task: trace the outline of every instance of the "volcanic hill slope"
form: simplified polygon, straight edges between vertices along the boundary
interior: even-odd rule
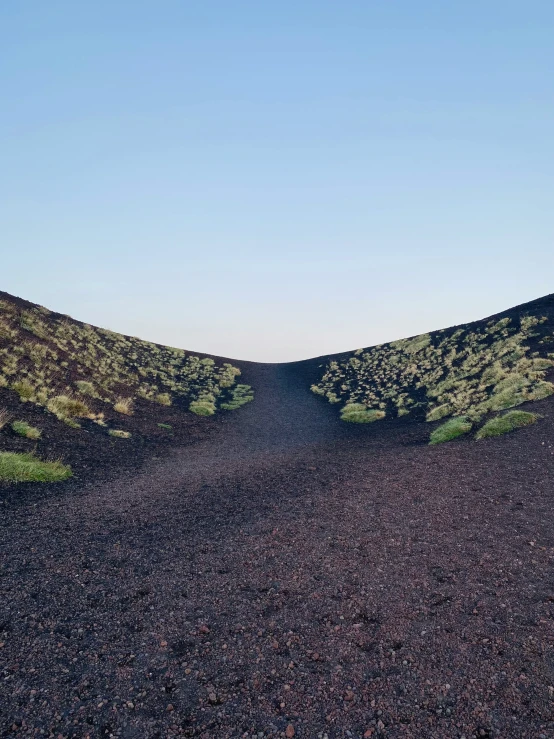
[[[156,394],[170,393],[171,406],[138,396],[139,382],[108,386],[89,401],[90,416],[105,413],[102,419],[78,416],[76,428],[47,408],[52,396],[78,397],[77,376],[61,373],[47,385],[47,397],[21,400],[10,379],[0,391],[0,407],[7,408],[11,419],[0,433],[0,450],[35,450],[43,458],[61,454],[75,474],[63,482],[3,484],[0,511],[0,737],[137,737],[304,737],[530,738],[554,737],[554,519],[552,512],[554,469],[554,396],[549,395],[554,333],[554,295],[480,322],[394,345],[289,364],[269,365],[213,359],[213,372],[226,373],[225,364],[241,369],[240,380],[254,389],[254,400],[231,412],[217,409],[252,392],[232,393],[236,383],[197,387],[181,395],[157,383]],[[533,414],[533,423],[512,433],[476,440],[486,424],[514,411]],[[459,439],[429,446],[430,432],[460,416],[469,427]],[[210,393],[217,412],[209,418],[195,416],[187,408]],[[43,431],[39,441],[17,435],[10,426],[15,418]],[[112,408],[128,387],[135,389],[131,417]],[[117,423],[131,438],[110,437],[106,431]],[[2,296],[23,311],[37,308]]]

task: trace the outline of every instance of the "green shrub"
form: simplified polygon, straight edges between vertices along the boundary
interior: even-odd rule
[[[384,411],[368,408],[364,405],[359,403],[350,403],[343,407],[341,411],[341,419],[348,422],[359,423],[369,423],[383,419],[386,415]]]
[[[227,410],[234,410],[250,402],[255,398],[251,386],[244,384],[237,384],[235,388],[233,389],[231,398],[228,402],[221,403],[221,408]]]
[[[55,415],[61,420],[71,419],[75,417],[85,417],[90,414],[90,410],[86,403],[80,399],[64,395],[60,395],[52,398],[47,402],[47,409]]]
[[[126,439],[131,437],[131,433],[126,431],[115,429],[110,429],[108,432],[109,435],[113,437]]]
[[[451,406],[448,404],[443,404],[433,409],[427,413],[426,418],[427,421],[430,422],[436,421],[450,414],[452,410]]]
[[[37,440],[41,438],[41,433],[40,429],[33,427],[25,421],[14,421],[11,425],[12,430],[17,434],[26,438],[34,440]]]
[[[202,416],[210,416],[215,414],[216,410],[215,402],[206,399],[204,400],[199,399],[191,402],[189,406],[189,410],[197,415]]]
[[[433,445],[446,442],[468,433],[472,429],[473,423],[465,416],[453,417],[435,429],[430,436],[430,444]]]
[[[119,397],[114,404],[114,410],[122,414],[129,415],[133,415],[133,399],[129,397]]]
[[[60,461],[43,461],[31,454],[26,453],[0,452],[0,480],[12,482],[57,482],[69,478],[72,474],[71,468],[62,464]]]
[[[550,396],[554,393],[554,386],[552,383],[545,381],[538,381],[532,388],[526,391],[526,400],[540,400]]]
[[[170,406],[172,402],[171,397],[168,393],[159,393],[154,396],[154,401],[162,405],[166,406]]]
[[[20,400],[25,401],[31,400],[34,396],[35,390],[34,386],[29,382],[25,380],[19,380],[12,383],[11,387],[19,396]]]
[[[10,417],[8,411],[4,409],[0,409],[0,429],[2,429],[8,422]]]
[[[75,384],[81,394],[86,395],[92,397],[97,397],[97,395],[94,384],[91,382],[83,380],[78,380]]]
[[[511,411],[505,414],[500,415],[487,421],[480,430],[476,433],[475,438],[480,439],[491,437],[498,436],[535,423],[539,417],[537,414],[521,411]]]
[[[158,423],[157,426],[163,429],[168,430],[172,430],[172,426],[170,424],[162,423]]]

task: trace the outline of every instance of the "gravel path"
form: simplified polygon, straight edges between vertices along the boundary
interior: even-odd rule
[[[53,497],[5,503],[1,509],[0,632],[0,737],[119,737],[147,739],[183,736],[216,739],[247,737],[368,738],[554,737],[554,517],[552,513],[554,470],[554,402],[537,404],[545,419],[504,439],[459,442],[429,449],[425,424],[379,424],[362,428],[341,424],[334,409],[305,391],[311,365],[243,365],[243,379],[256,387],[255,403],[223,418],[212,438],[177,450],[126,477]]]

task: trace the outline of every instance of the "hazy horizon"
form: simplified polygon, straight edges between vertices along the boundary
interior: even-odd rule
[[[253,361],[289,361],[349,350],[476,320],[553,292],[554,254],[553,175],[554,53],[554,4],[543,2],[438,3],[430,0],[385,4],[317,2],[266,4],[242,1],[131,3],[76,5],[66,0],[45,4],[33,1],[0,8],[3,74],[0,84],[5,110],[0,125],[3,166],[0,178],[2,243],[2,290],[98,326],[199,352]]]

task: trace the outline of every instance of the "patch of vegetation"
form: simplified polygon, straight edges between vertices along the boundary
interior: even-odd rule
[[[90,409],[84,401],[75,397],[63,395],[59,395],[53,397],[47,401],[47,409],[55,415],[58,419],[63,421],[74,427],[78,427],[78,424],[73,420],[76,418],[83,418],[89,416],[91,413]]]
[[[190,403],[189,410],[195,414],[201,416],[210,416],[215,414],[216,410],[215,397],[210,394],[202,394],[199,399]]]
[[[93,398],[97,398],[97,393],[94,384],[91,382],[83,380],[78,380],[75,384],[78,390],[82,395],[89,396]]]
[[[29,453],[0,452],[0,480],[12,482],[55,482],[62,481],[69,478],[72,474],[71,468],[63,464],[59,461],[44,461]]]
[[[238,384],[231,390],[231,398],[226,402],[221,403],[221,408],[227,410],[235,410],[250,402],[254,399],[254,394],[251,386],[244,384]]]
[[[2,429],[8,423],[10,416],[7,410],[3,409],[0,409],[0,429]]]
[[[35,388],[29,381],[25,380],[18,380],[11,383],[11,389],[15,391],[18,394],[21,401],[27,401],[35,399]]]
[[[509,318],[493,321],[471,329],[451,329],[357,351],[341,359],[330,360],[319,382],[312,386],[312,392],[327,398],[330,403],[342,403],[341,417],[345,420],[370,420],[367,410],[399,416],[411,414],[424,415],[428,421],[465,417],[475,422],[488,413],[513,407],[525,402],[544,398],[554,393],[554,384],[545,380],[546,373],[554,366],[553,359],[530,350],[527,342],[543,333],[546,318],[523,316],[514,322]]]
[[[470,432],[473,426],[472,421],[466,416],[459,416],[450,419],[433,431],[430,436],[430,444],[434,445],[452,440]]]
[[[162,423],[158,423],[157,426],[163,429],[168,430],[172,430],[172,426],[170,424]]]
[[[36,440],[40,439],[42,434],[41,430],[37,428],[32,426],[24,421],[14,421],[11,425],[12,430],[18,435],[32,440]]]
[[[475,439],[480,439],[502,435],[518,429],[535,423],[539,417],[537,414],[527,412],[519,410],[509,412],[495,417],[486,422],[475,435]]]
[[[86,405],[88,397],[98,403],[105,403],[128,415],[133,401],[138,397],[167,407],[178,400],[203,415],[210,415],[225,404],[227,411],[247,402],[235,385],[241,370],[229,363],[217,363],[211,358],[186,354],[183,350],[156,344],[77,322],[37,306],[23,309],[8,300],[3,300],[0,309],[0,388],[7,387],[17,392],[21,400],[44,406],[65,422],[78,427],[75,418],[89,416],[92,411],[67,412],[59,407],[59,397],[69,397]],[[65,369],[78,378],[71,387],[67,385],[67,373]]]
[[[359,423],[371,423],[384,418],[386,414],[383,410],[369,409],[364,404],[358,403],[349,403],[342,408],[341,413],[341,419],[348,422]]]
[[[131,437],[131,433],[123,430],[115,429],[110,429],[108,432],[109,435],[113,437],[126,439]]]
[[[119,397],[114,404],[114,410],[122,414],[129,415],[133,415],[133,398],[126,397]]]

